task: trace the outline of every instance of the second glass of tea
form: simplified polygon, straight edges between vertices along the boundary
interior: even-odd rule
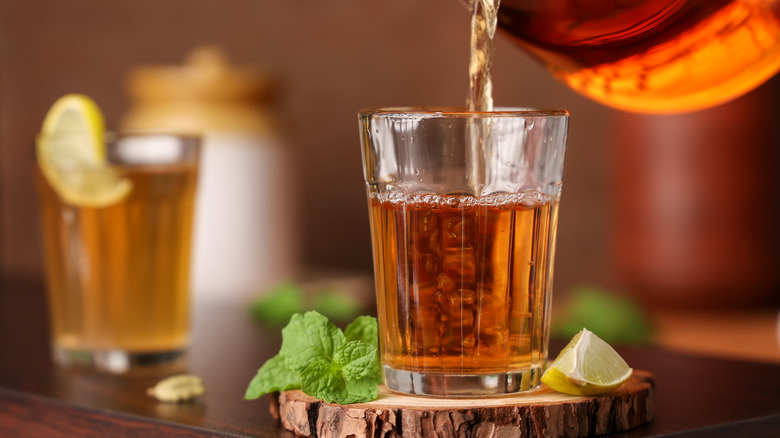
[[[181,363],[189,343],[189,275],[192,221],[199,157],[199,138],[166,134],[135,134],[118,136],[107,143],[107,165],[130,187],[129,193],[109,205],[75,205],[62,198],[45,177],[39,174],[41,224],[44,243],[54,360],[63,365],[83,365],[113,372],[124,372],[139,366]]]
[[[365,180],[367,185],[376,283],[381,355],[387,387],[397,392],[435,396],[489,396],[537,389],[546,364],[556,229],[569,115],[562,110],[536,111],[516,108],[482,112],[441,109],[396,108],[363,111],[359,116]]]

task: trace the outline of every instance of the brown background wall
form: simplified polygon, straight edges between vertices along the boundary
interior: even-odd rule
[[[48,108],[58,96],[71,92],[87,93],[101,105],[112,128],[130,104],[122,85],[126,74],[135,65],[180,63],[190,50],[205,43],[222,45],[235,62],[267,66],[282,74],[284,85],[280,109],[296,157],[304,264],[370,271],[371,267],[369,234],[355,113],[363,107],[402,105],[462,105],[467,91],[468,13],[458,0],[302,0],[296,1],[226,0],[4,0],[0,5],[0,263],[5,272],[39,274],[41,270],[35,191],[32,183],[33,139]],[[614,276],[609,252],[610,204],[610,135],[614,112],[580,97],[557,82],[505,38],[497,38],[494,71],[494,90],[496,105],[566,108],[572,113],[556,266],[558,291],[578,283],[611,283]]]

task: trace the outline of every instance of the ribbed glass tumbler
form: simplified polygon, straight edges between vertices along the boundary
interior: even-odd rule
[[[365,179],[367,186],[373,247],[382,361],[387,386],[397,392],[437,396],[490,396],[524,391],[538,387],[546,362],[555,240],[569,114],[564,111],[537,111],[511,108],[482,113],[443,109],[398,108],[363,111],[359,116]]]

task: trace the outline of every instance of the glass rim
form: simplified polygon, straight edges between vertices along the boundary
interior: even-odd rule
[[[133,137],[171,137],[180,139],[184,141],[195,141],[200,143],[204,137],[200,134],[187,131],[181,131],[161,129],[120,129],[118,130],[107,130],[104,132],[103,139],[105,141],[106,145],[116,143],[124,138]]]
[[[393,118],[403,118],[412,116],[431,118],[481,118],[504,117],[561,117],[565,118],[571,116],[568,111],[561,109],[539,109],[524,107],[497,107],[490,111],[470,111],[463,107],[449,106],[408,106],[406,107],[386,107],[362,109],[359,113],[359,117],[368,117],[379,116]]]
[[[202,137],[193,133],[175,132],[160,130],[121,130],[117,131],[106,131],[104,137],[107,163],[111,165],[129,167],[140,166],[197,163],[201,154],[202,144]]]

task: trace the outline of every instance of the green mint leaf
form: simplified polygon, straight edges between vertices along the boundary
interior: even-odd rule
[[[288,367],[296,371],[301,372],[313,362],[322,360],[329,363],[333,362],[333,358],[336,351],[345,341],[345,337],[341,330],[330,322],[326,317],[313,310],[302,315],[298,314],[293,315],[288,324],[282,331],[282,345],[280,353]]]
[[[372,346],[377,351],[375,360],[370,374],[375,382],[379,384],[383,383],[383,376],[378,346],[378,324],[376,318],[369,316],[360,316],[347,327],[345,331],[345,336],[348,341],[359,340]]]
[[[366,343],[375,347],[378,345],[378,326],[376,318],[369,316],[360,316],[347,326],[344,332],[347,341],[352,341],[357,340]]]
[[[376,361],[377,352],[377,348],[361,341],[355,340],[341,345],[337,350],[334,357],[334,361],[341,369],[344,376],[347,380],[358,380],[363,378],[370,374],[374,371],[374,365]]]
[[[301,374],[301,387],[304,393],[329,403],[336,403],[345,404],[348,394],[347,387],[347,383],[341,372],[340,367],[330,362],[323,360],[318,360],[313,362],[306,367]]]
[[[294,284],[290,283],[286,283],[274,287],[264,296],[254,301],[251,306],[252,315],[257,319],[268,324],[278,326],[284,326],[290,319],[292,315],[303,310],[303,298],[304,294],[301,288]]]
[[[286,366],[285,362],[281,356],[277,355],[267,361],[258,371],[247,387],[244,399],[248,400],[257,398],[265,394],[277,391],[283,391],[293,389],[297,389],[301,387],[301,378],[299,374]]]
[[[302,392],[329,403],[348,404],[369,402],[378,398],[378,384],[370,377],[354,380],[346,379],[341,368],[336,364],[323,361],[316,361],[309,365],[301,374]]]
[[[353,318],[360,313],[362,306],[353,296],[348,294],[326,289],[318,294],[313,305],[314,309],[329,318],[336,321],[347,321]]]
[[[379,351],[377,349],[377,353],[375,361],[370,374],[367,377],[371,379],[376,385],[380,385],[384,382],[384,378]]]
[[[347,396],[340,402],[341,404],[362,403],[369,402],[378,399],[378,384],[370,375],[365,378],[357,380],[347,380]]]
[[[249,384],[245,395],[245,399],[253,399],[270,392],[300,388],[307,394],[330,403],[348,404],[375,400],[378,396],[378,384],[382,382],[382,376],[378,348],[378,331],[376,319],[368,316],[358,318],[348,326],[345,334],[320,313],[313,311],[303,314],[294,314],[282,332],[282,347],[278,355],[266,362]]]

